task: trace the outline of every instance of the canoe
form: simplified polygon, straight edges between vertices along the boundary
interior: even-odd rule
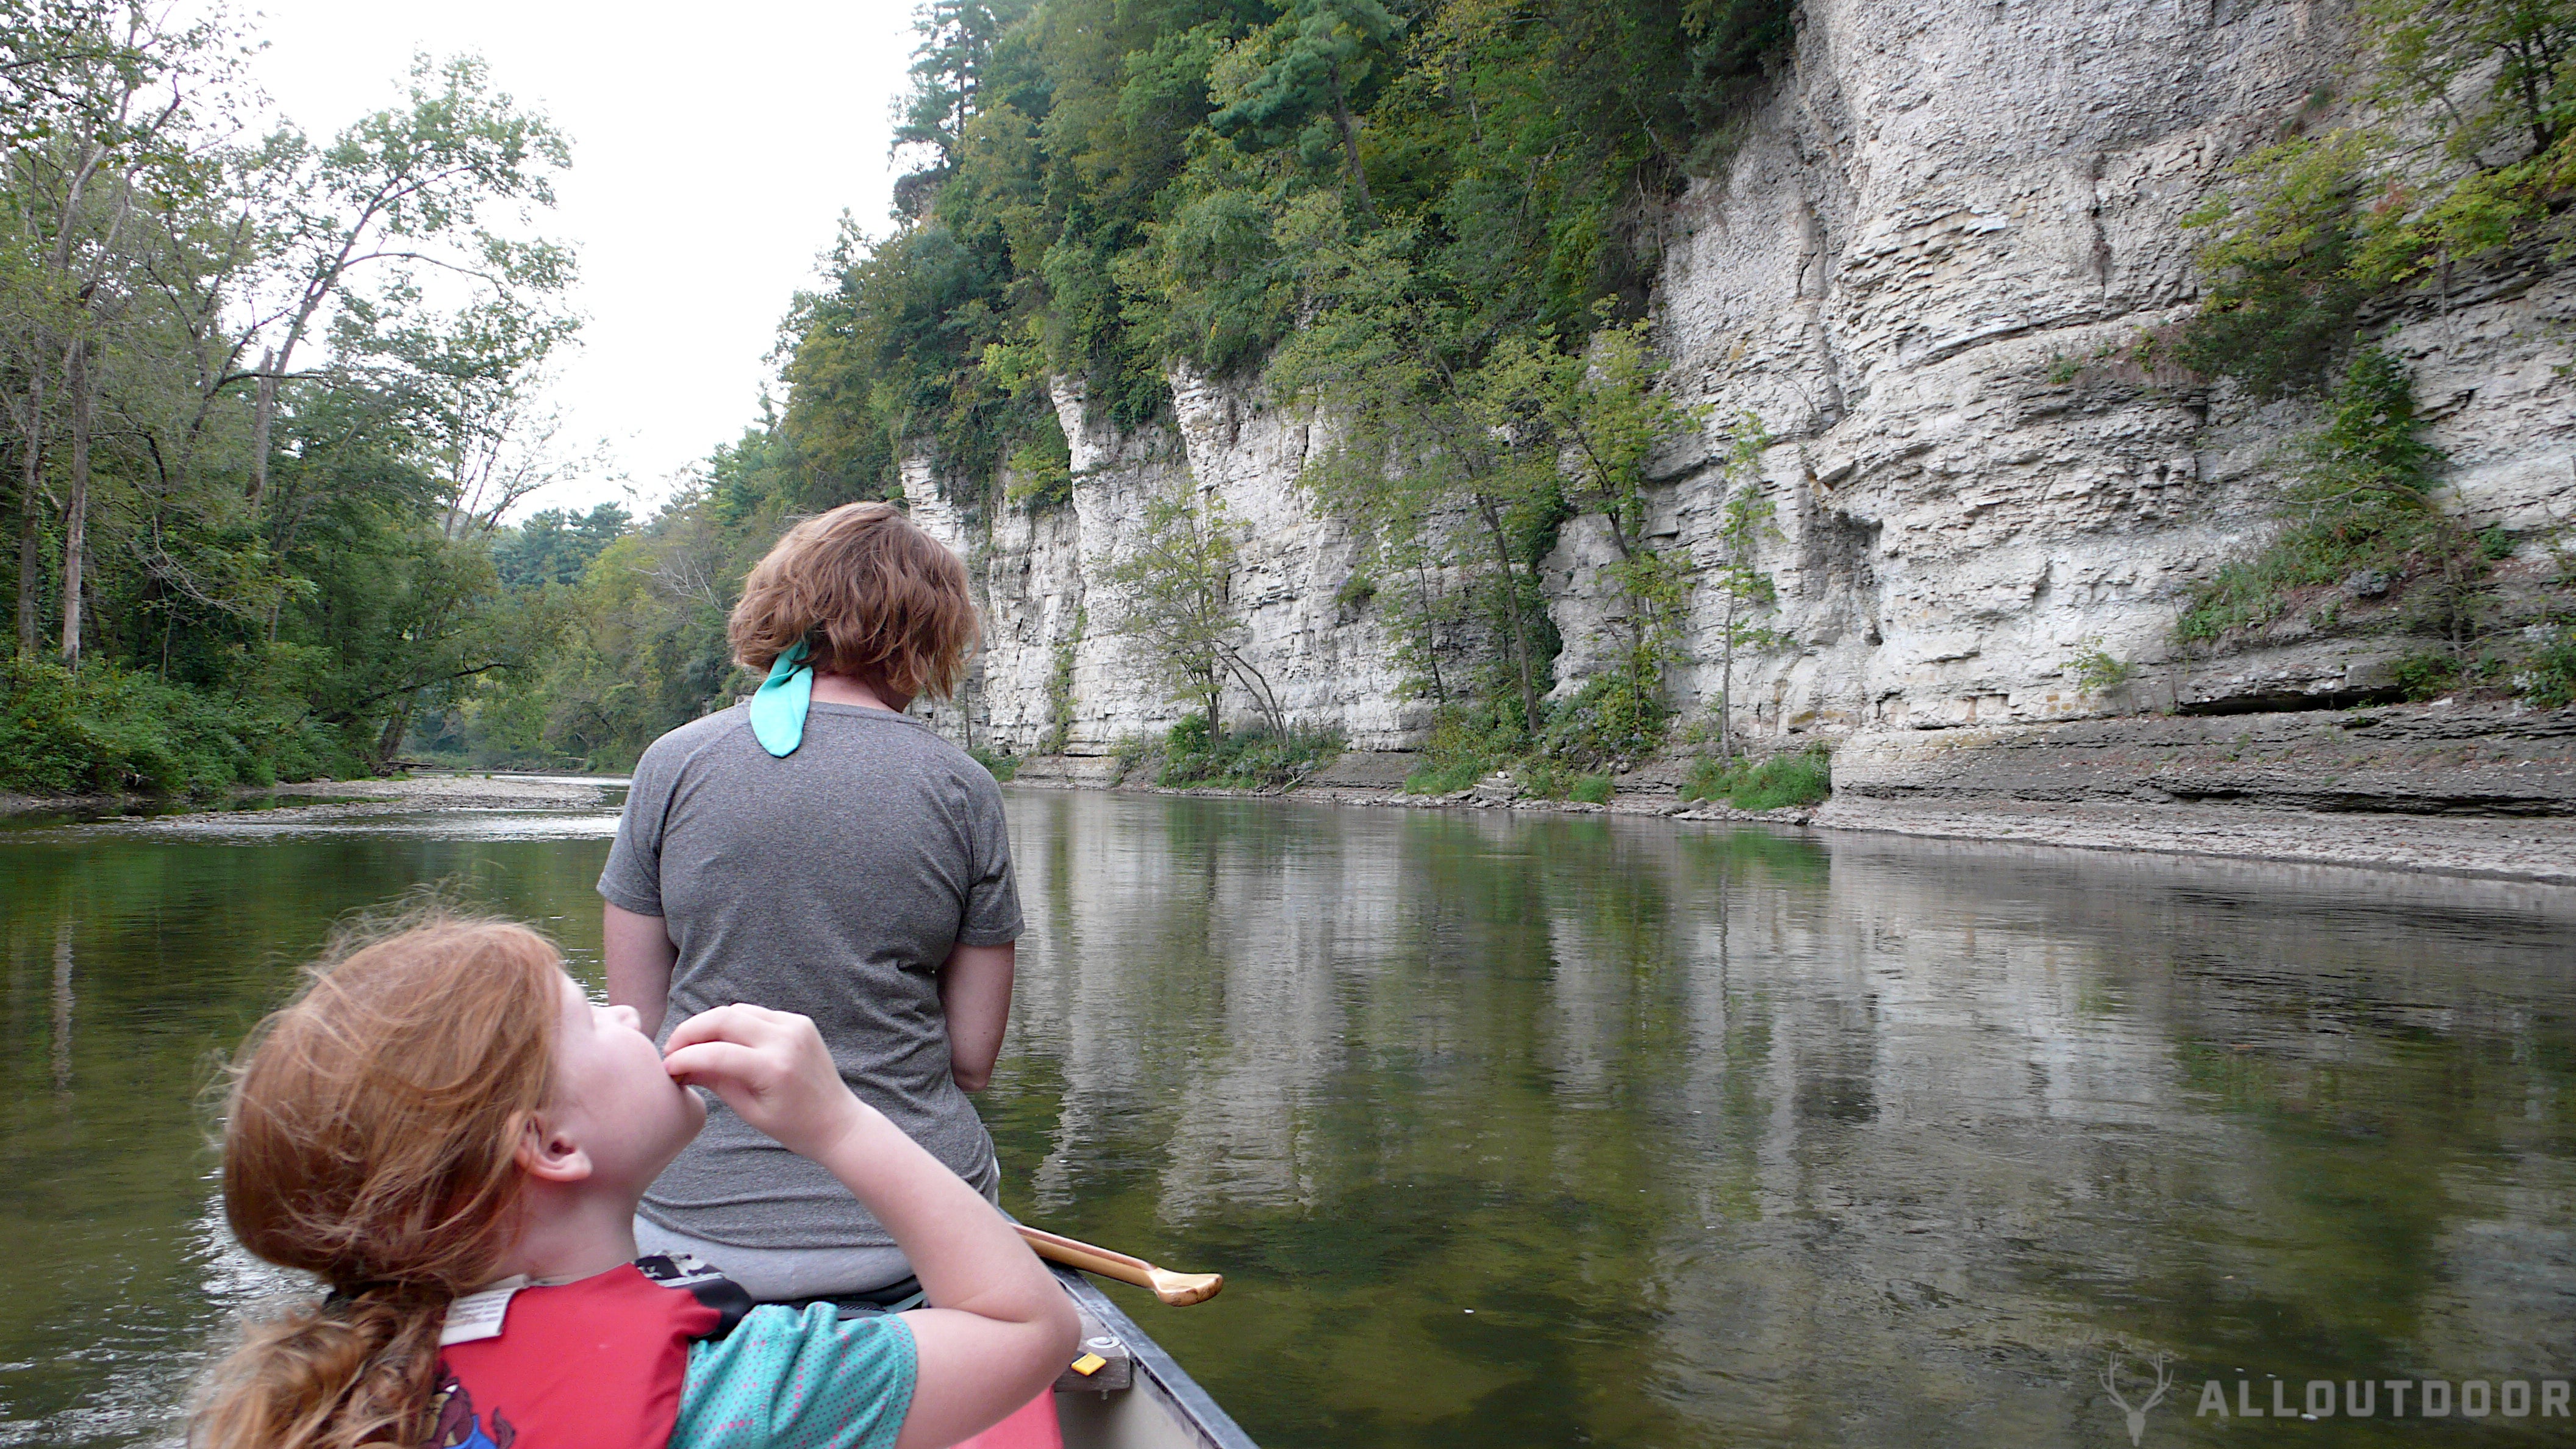
[[[1084,1357],[1057,1379],[1054,1401],[1065,1449],[1257,1449],[1257,1445],[1205,1391],[1120,1308],[1076,1270],[1060,1265],[1049,1265],[1083,1316]],[[1096,1356],[1101,1362],[1087,1374],[1076,1371]]]

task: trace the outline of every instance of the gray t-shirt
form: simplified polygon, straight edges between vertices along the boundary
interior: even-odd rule
[[[764,752],[741,705],[666,733],[643,753],[598,890],[613,905],[664,920],[677,951],[663,1033],[695,1013],[739,1000],[812,1017],[853,1090],[970,1183],[986,1189],[997,1171],[990,1137],[954,1078],[938,974],[954,946],[1007,944],[1023,930],[998,787],[982,765],[916,720],[884,711],[814,702],[799,750],[782,759]],[[705,1130],[647,1192],[640,1211],[651,1222],[707,1241],[765,1248],[841,1248],[890,1244],[884,1229],[824,1169],[781,1148],[717,1103]]]

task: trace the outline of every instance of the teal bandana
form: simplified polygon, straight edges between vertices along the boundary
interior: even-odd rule
[[[812,695],[813,669],[803,663],[809,650],[801,640],[777,656],[769,676],[755,694],[749,707],[750,722],[758,742],[773,757],[787,757],[800,746]]]

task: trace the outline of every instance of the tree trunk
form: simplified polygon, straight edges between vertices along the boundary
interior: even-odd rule
[[[1735,619],[1737,598],[1730,592],[1723,624],[1720,717],[1720,751],[1722,759],[1731,762],[1735,756],[1732,727],[1732,666],[1735,647]]]
[[[1517,663],[1519,688],[1524,708],[1524,728],[1535,738],[1539,729],[1532,664],[1521,602],[1518,596],[1517,573],[1510,556],[1507,535],[1491,496],[1480,492],[1476,496],[1478,508],[1496,548],[1498,562],[1503,574],[1506,620]]]
[[[34,660],[39,648],[37,597],[39,566],[39,508],[41,499],[42,383],[40,370],[32,369],[28,389],[28,419],[22,480],[22,529],[19,543],[17,609],[17,641],[19,658]]]
[[[83,582],[86,548],[86,516],[88,507],[91,406],[87,374],[86,338],[74,341],[67,356],[66,381],[69,394],[70,448],[62,579],[61,654],[65,667],[76,671],[80,664]]]
[[[1284,738],[1288,731],[1285,715],[1264,675],[1254,666],[1242,658],[1239,652],[1229,647],[1220,655],[1226,667],[1253,697],[1255,706],[1275,734]]]
[[[254,513],[260,507],[266,487],[270,439],[277,394],[274,349],[263,351],[255,392],[254,411],[250,456],[250,479],[247,491],[247,500]]]
[[[1337,70],[1328,73],[1329,92],[1362,214],[1374,224],[1377,218],[1359,150],[1355,120],[1350,110]]]
[[[1440,667],[1438,625],[1436,606],[1427,567],[1422,560],[1416,559],[1417,597],[1421,611],[1423,645],[1433,687],[1436,707],[1446,709],[1449,701]]]

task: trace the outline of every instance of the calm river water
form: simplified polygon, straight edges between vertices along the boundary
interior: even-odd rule
[[[2123,1396],[2141,1403],[2138,1360],[2163,1352],[2175,1383],[2145,1421],[2146,1444],[2570,1444],[2576,1420],[2539,1418],[2543,1380],[2576,1377],[2576,891],[2376,874],[1768,833],[1662,822],[1013,791],[1009,799],[1029,927],[1010,1045],[984,1106],[1006,1165],[1005,1203],[1030,1221],[1230,1279],[1219,1300],[1178,1312],[1128,1294],[1133,1311],[1265,1446],[2122,1445],[2130,1435],[2100,1376],[2124,1349]],[[281,994],[334,915],[439,878],[550,928],[596,979],[596,874],[614,818],[604,811],[224,817],[0,831],[0,1093],[0,1445],[107,1446],[165,1441],[187,1378],[235,1306],[277,1284],[223,1240],[201,1097],[215,1057]],[[2308,1380],[2441,1380],[2463,1386],[2450,1417],[2303,1422],[2196,1414],[2211,1379],[2234,1407],[2271,1407],[2276,1377],[2296,1405]],[[2469,1380],[2497,1385],[2486,1418],[2459,1417]],[[2530,1413],[2510,1418],[2507,1381],[2532,1381]]]

